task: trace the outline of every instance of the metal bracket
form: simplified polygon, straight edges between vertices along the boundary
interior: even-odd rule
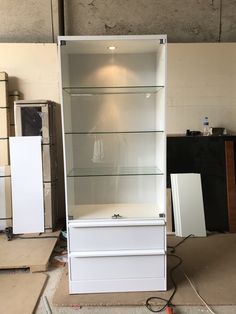
[[[112,217],[112,219],[119,219],[123,217],[119,214],[114,214]]]

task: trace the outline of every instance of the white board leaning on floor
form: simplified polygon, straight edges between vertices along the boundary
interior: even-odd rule
[[[17,234],[22,233],[33,233],[44,232],[44,211],[43,188],[42,163],[41,146],[41,136],[31,136],[25,137],[10,137],[10,152],[11,170],[12,192],[13,229],[13,233]]]
[[[191,173],[171,174],[171,184],[173,204],[174,217],[175,225],[175,232],[176,236],[185,237],[191,234],[195,236],[206,236],[206,232],[204,210],[202,191],[201,178],[200,174]]]

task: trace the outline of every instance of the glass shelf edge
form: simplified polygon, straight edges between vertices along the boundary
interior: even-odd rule
[[[107,167],[95,169],[89,168],[81,169],[75,168],[68,172],[67,176],[68,178],[79,177],[86,177],[115,176],[141,176],[146,175],[144,176],[151,175],[164,175],[164,173],[159,169],[155,167],[151,168],[148,172],[147,169],[140,169],[138,172],[137,168],[135,169],[128,169],[124,167],[123,168],[123,169],[119,168],[119,173],[118,171],[117,173],[115,168],[108,168],[109,167]]]
[[[65,87],[61,88],[67,93],[72,96],[91,96],[107,94],[154,94],[165,87],[164,85],[160,85],[156,86],[127,86],[107,87]]]
[[[127,176],[162,176],[165,174],[163,173],[152,173],[150,174],[140,173],[138,174],[104,174],[102,175],[98,174],[76,175],[67,175],[67,178],[86,177],[110,177]]]
[[[147,131],[105,131],[89,132],[66,132],[63,134],[68,135],[77,135],[75,134],[83,135],[92,134],[90,135],[97,134],[134,134],[151,133],[164,133],[164,130],[151,130]]]

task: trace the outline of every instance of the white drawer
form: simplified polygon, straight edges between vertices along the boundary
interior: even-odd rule
[[[91,293],[108,292],[131,291],[140,291],[165,290],[166,286],[165,255],[158,255],[154,254],[148,255],[148,251],[144,252],[132,252],[128,256],[129,252],[116,252],[119,254],[114,256],[115,252],[111,252],[110,257],[108,251],[103,254],[99,253],[100,256],[79,256],[71,255],[69,259],[71,272],[70,270],[70,293]]]
[[[126,225],[121,222],[117,222],[112,225],[95,225],[81,224],[77,225],[74,223],[69,228],[70,251],[72,252],[77,251],[110,250],[151,249],[165,249],[165,225],[146,224],[134,225],[130,224]]]

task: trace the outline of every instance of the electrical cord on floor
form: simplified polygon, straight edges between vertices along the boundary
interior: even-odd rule
[[[191,237],[195,237],[193,236],[195,235],[191,234],[189,235],[182,240],[178,242],[175,246],[167,246],[168,249],[170,249],[170,253],[175,253],[175,249],[189,238]]]
[[[151,297],[146,300],[146,304],[145,304],[149,311],[156,313],[161,312],[170,306],[173,306],[171,302],[177,290],[177,285],[173,277],[173,274],[176,269],[181,265],[182,261],[182,260],[179,256],[172,254],[167,254],[168,256],[176,258],[179,261],[170,269],[169,273],[169,277],[173,285],[174,289],[169,299],[165,299],[160,297]],[[157,300],[160,300],[165,302],[165,304],[158,309],[156,310],[153,309],[153,305],[149,302]]]
[[[176,258],[178,261],[169,271],[169,277],[173,285],[174,289],[169,299],[165,299],[160,297],[151,297],[146,300],[146,304],[145,305],[149,311],[156,313],[158,313],[164,311],[164,310],[173,307],[172,300],[177,291],[177,285],[174,279],[173,274],[176,269],[182,264],[182,260],[180,257],[172,253],[175,253],[175,249],[184,242],[191,237],[195,235],[191,234],[189,235],[179,242],[174,246],[167,246],[167,249],[171,250],[169,251],[171,252],[166,255],[168,256]],[[160,300],[165,302],[164,305],[157,309],[153,309],[153,305],[149,302],[157,300],[160,301]]]

